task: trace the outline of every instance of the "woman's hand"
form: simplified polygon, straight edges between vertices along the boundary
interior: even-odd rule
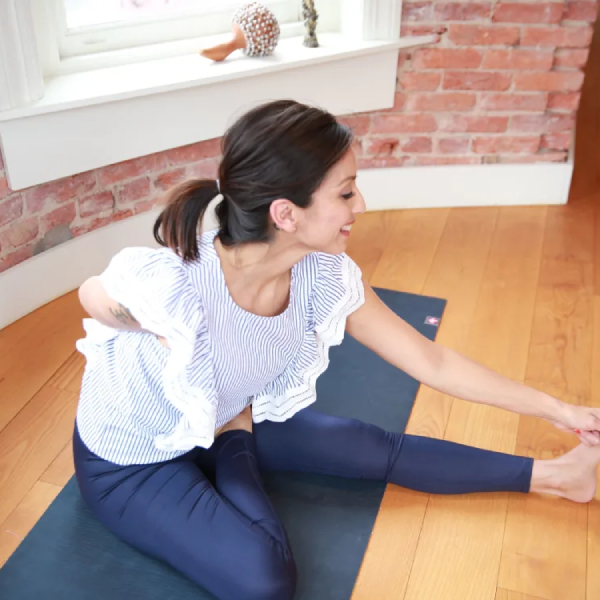
[[[562,403],[559,419],[548,419],[554,426],[561,430],[577,435],[582,442],[588,446],[600,444],[600,408],[593,408],[565,403]]]

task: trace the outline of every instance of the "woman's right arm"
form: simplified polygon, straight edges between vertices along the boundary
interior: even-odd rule
[[[140,324],[132,315],[128,308],[110,298],[106,292],[100,278],[96,276],[88,279],[80,286],[78,294],[80,302],[86,312],[94,319],[106,326],[122,330],[135,331],[141,331]]]

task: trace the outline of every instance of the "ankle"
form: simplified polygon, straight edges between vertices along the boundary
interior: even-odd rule
[[[559,469],[554,460],[534,460],[532,471],[532,475],[530,487],[530,492],[541,493],[559,494],[563,491],[563,480],[558,473]]]

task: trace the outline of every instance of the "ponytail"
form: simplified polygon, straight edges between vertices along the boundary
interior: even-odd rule
[[[215,180],[202,179],[183,182],[174,188],[169,194],[166,206],[157,219],[154,225],[153,232],[155,240],[161,245],[172,248],[185,262],[195,260],[199,257],[197,238],[206,210],[211,202],[219,193],[219,182]]]

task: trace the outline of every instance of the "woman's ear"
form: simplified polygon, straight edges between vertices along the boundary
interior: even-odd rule
[[[297,224],[295,214],[295,205],[287,199],[277,199],[271,203],[270,210],[270,217],[276,230],[292,233],[296,231]]]

